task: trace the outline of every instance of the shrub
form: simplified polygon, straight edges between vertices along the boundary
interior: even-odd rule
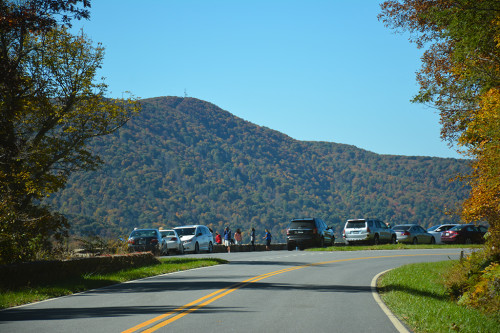
[[[445,286],[449,295],[461,305],[477,308],[482,311],[489,313],[494,313],[498,311],[500,304],[500,268],[497,256],[492,254],[491,251],[480,250],[482,251],[473,252],[464,259],[460,261],[450,269],[446,276],[445,282]]]
[[[489,313],[496,313],[500,307],[500,265],[497,263],[492,263],[482,271],[477,280],[477,283],[469,288],[459,299],[458,304],[469,306],[481,309]]]

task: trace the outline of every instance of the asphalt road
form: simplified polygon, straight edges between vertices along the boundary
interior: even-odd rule
[[[446,260],[459,258],[460,249],[430,250],[331,252],[283,251],[205,254],[195,255],[201,257],[218,257],[230,260],[230,264],[198,269],[159,276],[131,282],[16,308],[0,311],[0,332],[218,332],[365,332],[398,332],[374,299],[370,285],[373,277],[380,272],[408,263]]]

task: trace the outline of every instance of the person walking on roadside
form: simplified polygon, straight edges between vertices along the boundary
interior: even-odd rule
[[[250,242],[252,247],[252,251],[255,251],[255,229],[252,227],[250,234]]]
[[[235,244],[236,245],[241,245],[242,243],[242,234],[240,229],[238,228],[234,234]]]
[[[226,227],[223,234],[224,238],[224,245],[228,247],[227,248],[228,253],[230,253],[231,237],[231,232],[229,228],[230,227]]]
[[[266,250],[268,250],[269,252],[271,243],[272,236],[268,229],[265,229],[265,236],[262,238],[266,240]]]

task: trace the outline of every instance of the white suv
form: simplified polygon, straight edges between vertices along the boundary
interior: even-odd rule
[[[397,240],[395,231],[391,229],[382,221],[374,219],[351,219],[346,222],[343,232],[343,238],[346,245],[353,243],[362,242],[370,243],[376,245],[382,243],[390,243],[395,244]]]

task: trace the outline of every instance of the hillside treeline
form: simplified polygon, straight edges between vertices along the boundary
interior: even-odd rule
[[[426,226],[457,220],[444,212],[456,210],[468,192],[460,183],[448,181],[468,168],[467,162],[459,159],[380,155],[348,145],[326,142],[306,142],[296,140],[276,131],[247,122],[212,104],[192,98],[162,97],[142,100],[143,110],[116,133],[96,140],[91,147],[107,162],[101,169],[92,172],[73,174],[66,188],[46,201],[70,218],[73,234],[95,234],[114,237],[127,235],[133,227],[172,227],[185,224],[205,224],[220,232],[227,225],[245,230],[255,227],[259,231],[270,228],[275,240],[283,240],[285,227],[291,218],[317,216],[336,228],[338,238],[346,218],[376,217],[392,224],[417,223]]]

